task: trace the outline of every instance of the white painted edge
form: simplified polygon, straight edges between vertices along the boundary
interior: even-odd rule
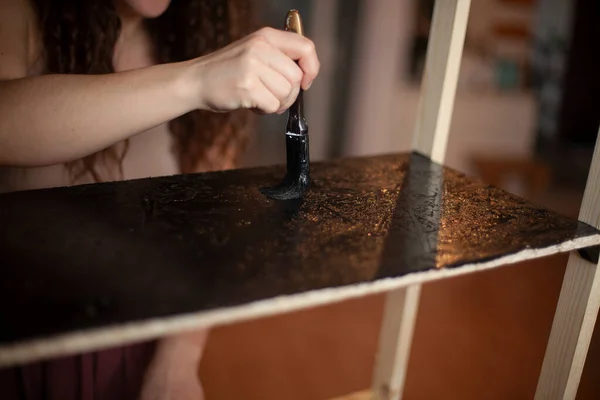
[[[152,319],[75,332],[41,339],[31,340],[0,347],[0,367],[7,366],[92,351],[154,339],[186,331],[244,321],[298,310],[384,292],[415,284],[463,275],[528,260],[534,259],[600,244],[600,233],[544,248],[523,250],[519,252],[485,262],[468,264],[454,268],[446,268],[414,273],[395,278],[385,278],[374,281],[275,297],[235,306],[206,311]]]

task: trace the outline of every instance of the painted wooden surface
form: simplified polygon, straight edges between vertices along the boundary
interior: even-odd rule
[[[561,291],[536,394],[536,399],[554,398],[559,399],[575,399],[600,306],[600,264],[595,264],[582,258],[577,253],[572,253],[569,258]],[[600,228],[600,139],[595,148],[580,212],[579,219],[593,226]]]
[[[282,171],[279,167],[149,179],[0,195],[0,252],[3,256],[3,278],[0,282],[0,364],[4,365],[139,341],[189,329],[280,313],[484,269],[600,243],[599,230],[529,204],[501,190],[492,188],[438,165],[415,153],[314,163],[314,184],[308,196],[301,202],[271,202],[260,193],[258,188],[278,180]]]

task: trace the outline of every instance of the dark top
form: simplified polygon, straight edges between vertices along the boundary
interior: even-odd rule
[[[154,349],[154,343],[144,343],[122,348],[118,348],[30,364],[14,368],[0,369],[0,399],[5,400],[134,400],[138,398],[146,369],[152,357]]]

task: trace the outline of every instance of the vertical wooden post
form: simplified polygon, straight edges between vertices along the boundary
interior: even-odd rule
[[[535,398],[536,400],[555,399],[575,399],[600,305],[600,264],[594,264],[582,258],[574,251],[569,258],[543,364]],[[588,176],[588,178],[579,217],[581,221],[600,228],[600,130]]]
[[[470,0],[437,0],[435,6],[431,27],[418,116],[414,134],[414,149],[430,157],[434,162],[443,163],[451,119],[470,7]],[[417,314],[421,287],[417,284],[407,288],[392,291],[387,295],[372,386],[374,398],[382,400],[396,400],[402,397],[413,332]]]
[[[436,0],[427,51],[425,67],[422,84],[422,91],[413,139],[413,149],[429,156],[435,162],[443,164],[450,127],[467,25],[470,5],[470,0]]]
[[[380,400],[396,400],[402,397],[413,334],[418,309],[421,285],[417,284],[407,288],[394,290],[387,294],[380,333],[378,351],[372,384],[373,398]]]

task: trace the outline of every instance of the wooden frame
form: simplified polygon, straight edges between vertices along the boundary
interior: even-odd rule
[[[575,399],[600,305],[600,262],[596,265],[584,259],[577,252],[572,252],[569,258],[562,288],[536,392],[536,399]],[[442,164],[444,160],[469,13],[470,0],[438,0],[435,5],[419,108],[413,141],[413,149],[430,157],[432,161]],[[413,332],[418,310],[421,284],[414,284],[409,287],[392,291],[387,295],[380,335],[379,345],[371,390],[357,393],[338,399],[353,400],[365,400],[369,399],[386,400],[401,399],[411,346]],[[600,228],[600,130],[596,145],[580,213],[578,220]]]
[[[445,154],[459,73],[470,5],[470,0],[444,0],[436,2],[434,11],[422,85],[422,91],[413,142],[413,149],[430,157],[434,162],[442,164]],[[378,351],[372,384],[373,398],[385,400],[399,399],[402,394],[410,352],[413,333],[418,310],[421,285],[413,285],[405,289],[399,289],[388,293],[384,311]]]
[[[546,352],[536,393],[536,399],[575,399],[600,305],[600,275],[598,271],[600,266],[584,259],[576,252],[572,252],[569,258]],[[599,131],[579,216],[580,220],[596,227],[600,227],[600,131]]]

